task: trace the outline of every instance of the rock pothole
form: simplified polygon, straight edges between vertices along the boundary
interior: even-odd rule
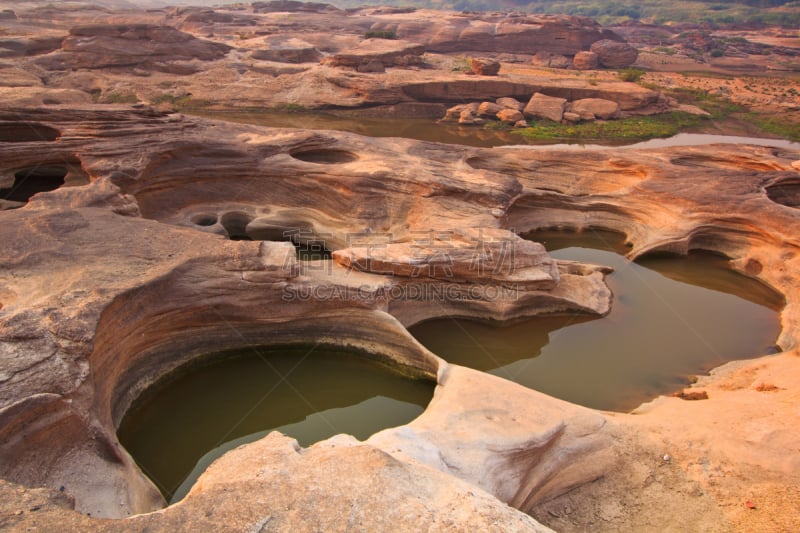
[[[770,185],[765,188],[766,195],[771,201],[788,207],[795,208],[800,207],[800,178],[789,178]]]
[[[27,122],[13,122],[11,123],[0,123],[0,142],[14,143],[31,142],[54,141],[58,139],[62,134],[59,130],[43,124]]]
[[[328,242],[324,236],[315,232],[311,224],[303,220],[275,219],[268,217],[253,215],[243,211],[225,211],[220,214],[213,212],[200,212],[189,216],[187,221],[197,229],[221,234],[232,240],[264,241],[279,242],[291,242],[295,247],[298,259],[310,261],[331,259],[331,251],[328,247]]]
[[[14,177],[14,183],[9,187],[0,189],[0,199],[15,202],[27,202],[35,194],[54,190],[64,185],[68,170],[67,166],[57,165],[43,165],[21,169],[15,172]]]
[[[301,161],[318,164],[341,164],[353,162],[359,159],[357,155],[349,151],[334,149],[311,149],[292,152],[290,156]]]
[[[275,429],[297,440],[300,445],[306,447],[337,434],[350,434],[363,441],[382,429],[404,425],[420,415],[433,397],[433,381],[410,379],[369,361],[359,353],[311,345],[286,347],[274,346],[251,347],[209,355],[201,361],[188,364],[165,377],[142,393],[125,415],[118,430],[119,439],[161,491],[167,501],[173,503],[182,499],[211,462],[233,448],[259,439]]]

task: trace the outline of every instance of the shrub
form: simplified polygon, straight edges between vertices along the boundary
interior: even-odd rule
[[[645,73],[645,71],[637,68],[630,67],[623,70],[619,71],[619,77],[622,81],[631,82],[638,82],[642,77]]]
[[[365,38],[391,39],[398,39],[397,35],[394,31],[390,30],[370,30],[365,33]]]

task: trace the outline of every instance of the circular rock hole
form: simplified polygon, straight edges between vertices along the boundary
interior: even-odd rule
[[[359,158],[351,152],[333,149],[312,149],[302,151],[292,152],[290,155],[296,159],[306,162],[321,164],[341,164],[355,161]]]
[[[192,217],[191,220],[192,223],[198,226],[206,227],[215,225],[218,220],[217,214],[199,214]]]
[[[247,227],[252,219],[248,214],[241,212],[230,212],[225,214],[221,217],[220,222],[224,228],[228,236],[232,240],[253,240],[247,233]]]
[[[34,123],[21,122],[17,123],[4,123],[0,124],[0,142],[26,142],[49,141],[55,141],[61,136],[61,132],[51,127],[42,124]]]
[[[64,185],[68,170],[66,166],[52,165],[45,165],[22,169],[16,172],[14,182],[11,187],[0,189],[0,199],[19,202],[26,202],[35,194],[54,190]]]
[[[370,360],[368,355],[327,347],[298,345],[289,347],[255,347],[212,354],[182,368],[163,378],[137,398],[120,423],[118,435],[121,442],[170,503],[180,500],[212,461],[233,448],[259,439],[276,430],[296,439],[303,447],[340,433],[351,434],[362,441],[380,430],[406,424],[423,412],[433,395],[435,383],[406,377]]]
[[[764,189],[768,198],[774,202],[789,207],[796,208],[800,207],[800,179],[788,179],[768,186]]]

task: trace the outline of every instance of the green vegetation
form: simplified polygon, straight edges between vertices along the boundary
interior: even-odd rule
[[[752,124],[763,132],[794,141],[800,141],[800,124],[779,115],[768,115],[749,111],[744,107],[723,97],[699,90],[677,89],[668,93],[680,102],[696,105],[711,115],[703,117],[683,112],[675,112],[650,116],[632,117],[619,120],[590,122],[575,124],[563,124],[546,121],[533,122],[530,128],[512,132],[532,139],[551,140],[605,140],[632,141],[668,137],[684,131],[698,130],[713,122],[731,119]]]
[[[660,24],[671,23],[709,23],[713,24],[758,23],[787,26],[796,26],[800,21],[800,9],[798,2],[790,0],[678,0],[670,2],[658,0],[494,0],[382,0],[382,4],[400,6],[462,11],[524,11],[536,13],[557,13],[591,17],[605,25],[621,23],[627,20],[639,20]],[[357,7],[363,4],[363,0],[339,0],[336,4],[346,7]]]
[[[192,98],[191,94],[184,94],[179,96],[169,93],[162,93],[162,94],[151,97],[149,102],[153,105],[168,104],[174,106],[175,108],[184,110],[191,109],[197,109],[207,107],[212,103],[206,100]]]
[[[629,67],[625,69],[618,72],[620,80],[628,82],[639,82],[644,74],[646,74],[644,70],[637,68]]]
[[[284,112],[291,113],[298,113],[308,111],[306,107],[300,104],[292,103],[287,103],[281,106],[280,106],[279,110]]]
[[[770,115],[748,112],[741,117],[746,121],[754,124],[763,131],[770,133],[795,142],[800,142],[800,123],[793,123],[781,120],[781,116]]]
[[[369,38],[388,39],[392,40],[399,39],[397,35],[394,31],[390,30],[373,30],[365,32],[364,38]]]
[[[599,140],[642,140],[654,138],[670,137],[688,128],[700,126],[707,119],[679,111],[660,115],[629,118],[603,122],[588,122],[571,125],[567,125],[545,121],[539,122],[526,129],[514,131],[528,138],[557,140],[562,139]]]
[[[111,92],[104,95],[97,93],[96,101],[99,103],[114,104],[134,104],[140,101],[138,98],[133,92]],[[93,92],[93,100],[95,98]]]
[[[700,90],[694,90],[681,88],[668,92],[669,96],[676,98],[680,102],[695,105],[707,112],[711,115],[710,119],[719,120],[724,119],[729,117],[736,113],[741,113],[745,111],[744,107],[718,95],[711,94],[706,91]]]
[[[677,53],[677,52],[674,48],[668,47],[658,47],[654,49],[653,48],[653,52],[666,54],[667,55],[673,55]]]
[[[450,71],[457,72],[466,72],[468,73],[472,71],[469,60],[464,57],[455,57]]]

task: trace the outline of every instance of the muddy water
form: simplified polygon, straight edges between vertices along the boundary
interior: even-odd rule
[[[182,498],[209,464],[228,450],[277,430],[298,440],[300,445],[307,446],[336,434],[347,433],[363,440],[379,430],[404,424],[412,420],[422,412],[432,397],[434,384],[402,377],[377,364],[354,354],[307,346],[302,348],[281,349],[253,348],[211,356],[209,361],[153,387],[140,397],[122,421],[118,433],[121,442],[170,502],[174,502]]]
[[[602,232],[586,232],[582,234],[540,233],[529,236],[545,243],[555,257],[608,265],[616,270],[606,278],[614,296],[613,309],[607,317],[594,319],[583,316],[547,317],[508,323],[488,323],[457,319],[438,319],[411,327],[411,333],[427,347],[450,362],[487,371],[565,400],[600,409],[626,411],[661,394],[668,394],[687,385],[691,375],[701,374],[727,361],[758,356],[773,350],[779,331],[778,311],[783,300],[764,285],[727,269],[725,258],[709,254],[693,254],[688,257],[650,257],[634,263],[618,254],[626,250],[619,235]]]

